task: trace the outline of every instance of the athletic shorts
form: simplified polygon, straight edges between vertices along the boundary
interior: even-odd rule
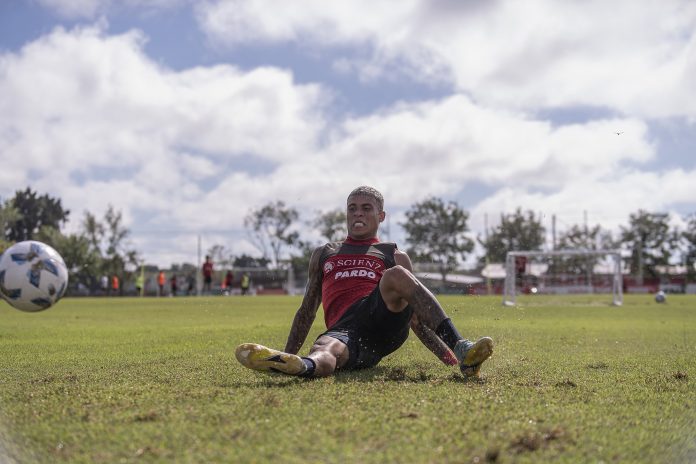
[[[358,369],[372,367],[378,364],[383,358],[396,350],[408,339],[412,310],[410,306],[400,313],[394,313],[388,310],[377,285],[372,292],[352,305],[333,327],[319,336],[327,336],[337,339],[345,344],[349,351],[349,358],[347,362],[341,369]]]

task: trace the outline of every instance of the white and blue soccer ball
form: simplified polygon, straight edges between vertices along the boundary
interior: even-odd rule
[[[655,301],[658,303],[665,303],[666,301],[666,296],[664,292],[665,291],[659,290],[655,295]]]
[[[12,306],[22,311],[35,312],[47,309],[56,303],[65,293],[68,283],[68,273],[64,260],[56,250],[42,242],[34,241],[23,241],[13,245],[0,256],[0,295]]]

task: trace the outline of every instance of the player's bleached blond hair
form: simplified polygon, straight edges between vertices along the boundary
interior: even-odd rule
[[[374,198],[377,203],[378,209],[380,212],[383,211],[384,205],[384,199],[382,195],[379,191],[372,187],[366,186],[361,186],[356,188],[349,194],[348,199],[354,196],[361,195],[368,196]]]

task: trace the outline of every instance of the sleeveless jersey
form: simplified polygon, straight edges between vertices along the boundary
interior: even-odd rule
[[[358,241],[347,237],[346,241],[330,243],[325,246],[320,261],[321,268],[323,273],[322,284],[322,303],[326,326],[329,330],[341,317],[352,304],[371,293],[379,282],[385,270],[395,265],[394,254],[396,247],[394,243],[381,243],[376,239]]]

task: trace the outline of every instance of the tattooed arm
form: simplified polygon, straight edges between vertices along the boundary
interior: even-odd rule
[[[324,246],[315,249],[310,258],[308,283],[303,300],[295,315],[284,351],[290,353],[294,354],[298,353],[306,338],[315,319],[318,308],[321,302],[322,280],[322,271],[320,268],[320,259]]]

